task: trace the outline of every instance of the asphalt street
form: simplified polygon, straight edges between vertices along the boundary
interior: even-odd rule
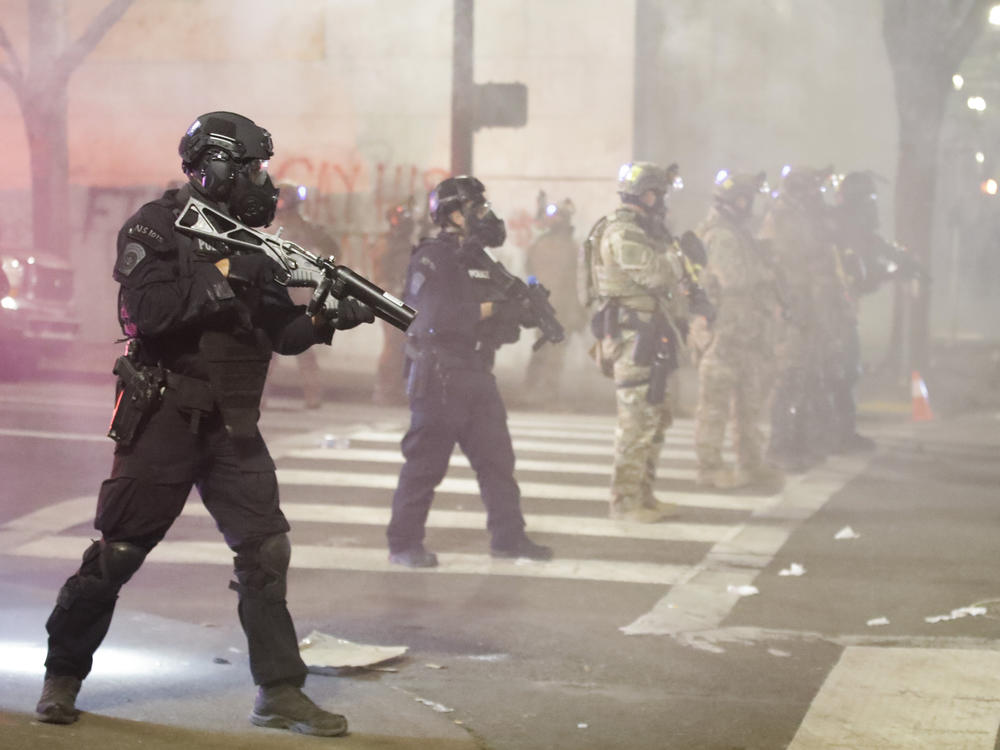
[[[316,701],[349,717],[351,734],[326,741],[253,727],[246,718],[254,695],[229,581],[231,556],[195,493],[171,533],[122,592],[114,624],[77,701],[84,715],[70,728],[39,724],[33,718],[44,660],[44,624],[58,589],[95,533],[91,525],[97,488],[110,467],[110,382],[92,379],[0,384],[0,594],[0,748],[281,748],[332,743],[345,748],[728,750],[950,748],[996,750],[1000,725],[1000,584],[996,583],[1000,414],[990,411],[914,424],[903,414],[862,419],[862,429],[878,441],[875,454],[834,457],[777,491],[708,493],[695,490],[691,420],[679,419],[669,432],[659,472],[658,495],[682,506],[678,517],[652,526],[610,521],[605,507],[614,422],[611,415],[511,410],[510,419],[529,534],[557,551],[552,562],[491,560],[474,473],[457,453],[431,513],[427,542],[443,563],[434,571],[411,571],[388,565],[384,537],[407,412],[344,398],[307,412],[295,397],[270,396],[261,423],[277,463],[284,509],[294,529],[288,603],[301,636],[317,631],[362,644],[407,647],[403,656],[372,668],[317,670],[306,686]]]

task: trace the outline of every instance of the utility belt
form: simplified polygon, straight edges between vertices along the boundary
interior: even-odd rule
[[[117,359],[112,372],[118,376],[116,391],[116,404],[109,429],[108,436],[123,448],[131,447],[149,417],[160,407],[168,390],[173,404],[182,412],[190,415],[191,432],[195,434],[199,431],[202,418],[216,410],[216,398],[208,381],[175,373],[158,366],[151,366],[136,362],[127,354]]]
[[[622,330],[635,330],[636,334],[631,356],[633,364],[642,367],[651,367],[649,377],[615,383],[617,388],[626,388],[649,384],[646,401],[652,404],[660,404],[665,397],[667,377],[678,368],[679,360],[678,334],[666,315],[659,311],[647,313],[627,307],[614,298],[609,298],[591,319],[591,331],[599,341],[605,338],[620,339]]]
[[[427,394],[428,388],[434,383],[443,388],[446,384],[450,373],[454,371],[467,371],[489,373],[492,369],[492,352],[488,347],[478,344],[476,349],[464,352],[458,352],[443,345],[416,341],[411,336],[403,347],[406,358],[405,375],[407,381],[406,392],[412,398],[422,397]]]

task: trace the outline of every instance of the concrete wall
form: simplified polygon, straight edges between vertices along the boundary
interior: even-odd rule
[[[672,198],[673,225],[680,230],[695,224],[705,212],[712,176],[721,166],[766,170],[774,178],[784,163],[835,164],[839,169],[872,168],[892,178],[895,158],[895,117],[890,76],[880,38],[880,4],[871,0],[728,0],[724,2],[625,0],[480,0],[476,3],[475,80],[528,84],[528,125],[521,129],[485,129],[476,134],[475,171],[486,182],[493,202],[508,221],[511,240],[501,257],[520,271],[539,188],[555,199],[571,196],[577,207],[577,237],[616,203],[614,182],[619,164],[634,157],[680,162],[688,188]],[[413,192],[419,200],[449,169],[452,0],[293,0],[138,0],[71,78],[69,94],[70,169],[81,241],[73,250],[81,270],[86,336],[103,341],[116,336],[110,268],[114,231],[142,197],[181,177],[175,147],[194,116],[218,108],[248,114],[273,132],[277,148],[271,172],[311,186],[322,196],[313,213],[344,239],[345,262],[367,271],[365,252],[387,206]],[[0,85],[0,137],[5,146],[0,185],[16,192],[29,188],[27,145],[19,111],[8,87]],[[641,60],[656,88],[642,92],[640,132],[657,136],[634,143],[636,6],[654,9],[664,32],[654,58]],[[0,0],[0,21],[24,60],[27,56],[26,0]],[[67,36],[75,37],[103,4],[103,0],[67,2]],[[26,238],[27,214],[0,219],[8,241]],[[380,338],[351,336],[363,356],[351,360],[366,368]],[[516,371],[526,353],[523,345],[503,354],[500,365]],[[581,343],[573,355],[585,369]]]

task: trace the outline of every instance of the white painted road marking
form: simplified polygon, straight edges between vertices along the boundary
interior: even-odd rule
[[[14,429],[4,428],[0,430],[0,436],[68,441],[97,442],[107,443],[110,447],[112,444],[109,438],[104,434],[92,433],[74,433],[34,430]]]
[[[672,523],[644,524],[601,518],[559,515],[525,514],[527,528],[532,532],[613,538],[710,543],[729,537],[737,527],[718,524]],[[389,508],[365,506],[293,502],[281,504],[282,512],[290,521],[305,522],[387,526],[392,512]],[[431,509],[427,523],[428,528],[473,529],[484,529],[486,525],[486,513],[476,511],[456,511]],[[183,514],[193,517],[208,517],[209,513],[201,503],[189,502]]]
[[[669,635],[717,628],[740,598],[739,589],[752,584],[761,570],[768,565],[796,528],[822,506],[851,479],[866,467],[872,457],[831,457],[824,466],[787,482],[782,494],[766,500],[754,513],[751,523],[740,526],[732,536],[717,543],[680,584],[672,588],[649,612],[620,629],[628,635]]]
[[[277,472],[280,486],[302,485],[335,488],[358,488],[396,490],[398,477],[394,474],[279,468]],[[534,482],[519,482],[522,497],[532,499],[565,500],[609,503],[609,491],[607,487],[600,486]],[[749,511],[766,503],[768,499],[757,496],[744,496],[695,492],[688,493],[674,492],[663,492],[663,497],[680,505],[692,507]],[[479,497],[480,493],[477,481],[472,478],[445,477],[435,491],[442,493],[468,495]]]
[[[514,435],[512,440],[515,453],[526,452],[538,452],[564,455],[601,456],[610,462],[613,456],[613,444],[610,439],[607,443],[594,443],[586,441],[564,439],[560,441],[521,439]],[[404,433],[400,431],[374,430],[360,430],[349,435],[352,440],[386,443],[399,445]],[[689,446],[673,448],[666,444],[661,451],[661,459],[695,459],[693,443]],[[678,443],[679,446],[687,443]]]
[[[867,647],[847,647],[814,700],[787,750],[994,750],[1000,720],[1000,653],[988,650],[930,649]]]
[[[411,574],[417,572],[512,576],[516,577],[566,579],[662,585],[671,585],[684,574],[687,566],[614,561],[559,559],[545,562],[498,560],[484,554],[438,553],[439,566],[433,569],[413,570],[389,563],[386,549],[359,548],[296,544],[293,549],[291,566],[302,569],[345,570]],[[189,541],[163,541],[147,557],[145,563],[196,563],[222,565],[231,568],[233,563],[232,553],[221,540],[213,542]],[[89,537],[51,536],[37,539],[11,550],[13,554],[54,559],[77,560],[90,543]]]
[[[393,464],[401,467],[404,459],[399,449],[335,448],[314,448],[290,450],[285,454],[287,458],[336,462],[364,462]],[[575,461],[552,461],[517,458],[516,463],[516,472],[519,476],[523,472],[545,472],[603,476],[610,478],[611,470],[611,462]],[[656,472],[659,479],[687,480],[694,481],[697,475],[695,468],[686,469],[661,468]],[[458,452],[451,456],[449,466],[469,468],[470,464],[468,458]]]

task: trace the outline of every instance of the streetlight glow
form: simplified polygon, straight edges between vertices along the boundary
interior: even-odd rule
[[[1000,25],[1000,5],[994,5],[990,10],[988,19],[990,24],[995,25]]]
[[[983,164],[985,160],[985,156],[983,152],[979,151],[975,153],[975,159],[977,163],[982,164]]]
[[[967,104],[968,108],[982,113],[986,108],[986,104],[985,99],[981,96],[972,96],[967,99]]]
[[[955,73],[952,78],[953,86],[956,91],[960,91],[964,85],[964,78],[961,74]]]
[[[996,195],[998,191],[998,184],[996,180],[991,178],[982,183],[981,188],[983,192],[989,195]]]

